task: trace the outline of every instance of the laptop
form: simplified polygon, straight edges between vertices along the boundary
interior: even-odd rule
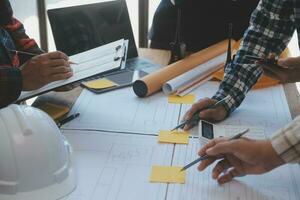
[[[134,37],[128,12],[127,5],[125,0],[115,0],[92,4],[47,10],[48,15],[53,34],[54,39],[57,49],[65,53],[70,56],[120,39],[129,40],[126,65],[125,66],[125,70],[140,70],[149,73],[155,71],[159,66],[146,59],[139,57]]]

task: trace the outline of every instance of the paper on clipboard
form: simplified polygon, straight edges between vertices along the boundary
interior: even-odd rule
[[[31,91],[22,92],[20,96],[17,101],[25,100],[27,99],[65,85],[85,79],[98,74],[121,68],[125,61],[128,43],[126,40],[122,39],[93,49],[71,56],[70,55],[70,59],[77,65],[71,64],[74,74],[71,78],[64,80],[57,81],[50,83],[39,89]]]

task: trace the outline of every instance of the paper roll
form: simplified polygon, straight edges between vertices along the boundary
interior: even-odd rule
[[[172,79],[194,68],[199,65],[208,61],[219,55],[224,54],[227,50],[228,40],[225,40],[200,51],[189,56],[181,60],[167,66],[153,73],[146,76],[139,80],[135,81],[133,85],[133,89],[136,95],[140,97],[145,97],[150,95],[162,89],[163,84]],[[233,46],[236,41],[232,41]]]
[[[182,88],[196,81],[199,82],[203,79],[207,78],[208,75],[213,73],[220,69],[220,65],[224,64],[226,61],[227,52],[222,54],[204,63],[199,65],[192,69],[170,80],[163,84],[162,91],[167,95],[177,92],[179,88]]]

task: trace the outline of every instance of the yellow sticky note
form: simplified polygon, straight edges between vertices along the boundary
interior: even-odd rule
[[[158,137],[158,141],[162,143],[169,143],[184,144],[188,144],[189,140],[189,132],[183,131],[182,132],[176,131],[166,131],[162,130],[161,132],[160,130]]]
[[[150,182],[155,183],[177,183],[184,184],[185,182],[186,172],[184,171],[180,171],[182,167],[170,166],[153,166],[151,172],[150,178]]]
[[[116,86],[118,85],[114,82],[107,79],[97,79],[99,80],[95,80],[82,83],[84,85],[89,88],[96,89],[103,89],[115,86]]]
[[[192,104],[194,103],[196,98],[195,99],[195,95],[191,94],[187,94],[189,95],[181,96],[183,97],[176,95],[170,95],[168,99],[169,104],[170,103],[179,104]]]

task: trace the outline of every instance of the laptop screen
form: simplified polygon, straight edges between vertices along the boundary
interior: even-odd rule
[[[111,1],[93,4],[70,7],[47,10],[57,50],[64,52],[69,56],[97,47],[123,38],[129,40],[128,51],[128,58],[133,58],[138,56],[130,20],[126,3],[126,1],[121,0]]]

